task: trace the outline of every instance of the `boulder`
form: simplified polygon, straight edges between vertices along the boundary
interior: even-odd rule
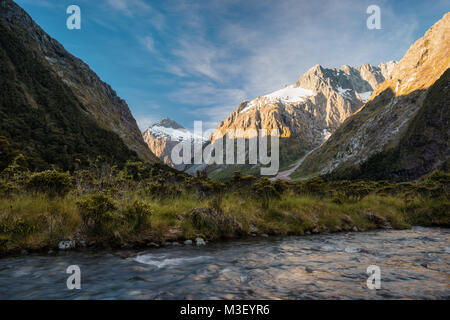
[[[206,241],[205,243],[204,239],[198,237],[198,238],[195,239],[196,244],[197,246],[206,245]]]
[[[58,248],[61,250],[65,250],[72,249],[76,247],[76,242],[75,240],[72,240],[68,241],[60,241],[58,245]]]

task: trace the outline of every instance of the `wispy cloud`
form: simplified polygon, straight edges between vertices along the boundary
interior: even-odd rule
[[[144,36],[146,37],[141,38],[141,42],[145,48],[149,51],[153,53],[155,52],[155,43],[153,38],[149,36]]]
[[[106,0],[108,5],[113,9],[119,11],[128,16],[133,16],[135,13],[144,11],[148,11],[151,9],[150,5],[149,5],[142,0]]]
[[[170,100],[206,107],[194,108],[187,112],[198,114],[212,122],[217,122],[226,118],[240,101],[268,93],[293,82],[316,63],[325,66],[339,67],[344,64],[357,65],[367,62],[374,64],[387,60],[399,59],[413,41],[416,25],[414,18],[406,23],[396,15],[387,2],[381,1],[383,30],[368,31],[366,27],[366,9],[370,1],[340,1],[310,2],[293,0],[271,1],[247,1],[244,7],[241,2],[211,0],[206,8],[183,1],[178,1],[170,7],[183,27],[177,34],[177,40],[172,42],[171,59],[167,59],[167,72],[187,78],[170,93]],[[241,17],[235,9],[239,4],[244,12]],[[196,81],[192,82],[192,77],[197,77]]]
[[[155,123],[159,120],[160,120],[159,117],[158,117],[154,115],[135,115],[136,123],[137,121],[138,126],[142,132],[146,130],[149,126]]]
[[[153,1],[147,0],[104,0],[100,2],[78,0],[82,9],[83,19],[92,20],[99,28],[83,29],[93,38],[108,39],[95,47],[94,64],[100,52],[109,52],[107,59],[109,81],[128,102],[142,129],[159,118],[162,109],[188,128],[194,118],[210,125],[223,121],[242,101],[269,93],[295,81],[313,65],[320,64],[326,67],[338,67],[344,64],[359,65],[366,62],[376,64],[382,61],[400,59],[418,36],[417,30],[424,30],[424,20],[428,24],[436,19],[436,14],[446,7],[447,0],[437,0],[428,5],[416,0],[410,0],[411,5],[400,9],[396,2],[385,0],[324,0],[320,1],[292,0],[210,0],[206,1],[178,0]],[[382,30],[368,30],[366,26],[367,6],[376,3],[381,7]],[[17,0],[18,2],[44,6],[62,2],[46,0]],[[68,42],[76,42],[71,33]],[[154,109],[153,105],[160,105],[161,109]],[[107,68],[100,64],[99,70]],[[115,76],[112,70],[120,72]]]

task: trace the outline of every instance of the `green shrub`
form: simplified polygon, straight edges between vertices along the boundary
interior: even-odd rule
[[[268,205],[271,199],[279,199],[281,195],[280,191],[277,190],[276,185],[276,184],[272,182],[267,178],[266,177],[259,179],[252,187],[252,193],[254,197],[262,201],[263,208],[267,208]]]
[[[73,186],[70,175],[67,173],[59,172],[55,170],[42,171],[44,172],[35,173],[32,175],[27,184],[27,188],[32,191],[45,193],[51,196],[65,196],[69,191],[73,189]]]
[[[149,182],[145,187],[145,192],[149,197],[154,198],[162,199],[164,198],[175,197],[180,196],[181,192],[176,186],[167,184],[160,181],[152,181],[154,182]]]
[[[20,237],[25,237],[37,231],[39,226],[35,224],[35,221],[31,220],[26,220],[21,218],[17,218],[19,219],[16,219],[11,227],[10,231],[9,231],[12,235]]]
[[[243,234],[246,232],[242,226],[236,219],[233,215],[224,214],[223,212],[215,211],[209,208],[196,208],[187,214],[193,227],[197,230],[197,233],[211,238],[228,237],[234,235]]]
[[[151,208],[149,204],[145,202],[140,200],[135,200],[131,206],[129,206],[125,212],[125,216],[127,220],[132,226],[133,229],[137,231],[141,231],[150,226],[149,220],[152,214]]]
[[[111,230],[112,224],[116,217],[115,211],[117,208],[111,197],[109,195],[102,193],[98,193],[89,196],[85,199],[77,202],[83,222],[84,227],[89,231],[102,235],[108,234]]]
[[[19,190],[17,186],[14,184],[10,182],[6,182],[0,181],[0,197],[6,197],[11,195],[15,193]]]

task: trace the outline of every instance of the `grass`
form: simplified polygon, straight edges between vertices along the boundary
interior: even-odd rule
[[[414,225],[450,227],[449,173],[437,171],[418,180],[405,183],[394,183],[387,181],[326,181],[320,178],[297,182],[271,181],[266,178],[257,178],[236,173],[233,178],[222,183],[209,179],[206,175],[190,176],[179,173],[160,164],[148,164],[128,161],[122,170],[114,166],[95,164],[89,171],[82,170],[71,173],[52,170],[33,173],[21,165],[20,156],[16,158],[0,175],[0,255],[29,250],[36,251],[57,248],[60,241],[69,240],[94,246],[120,247],[124,246],[141,247],[153,242],[177,241],[199,237],[209,240],[240,237],[256,234],[285,235],[297,235],[383,228],[408,228]]]
[[[311,233],[350,231],[356,227],[360,231],[391,227],[400,229],[409,228],[414,224],[429,225],[449,225],[449,200],[415,199],[406,204],[403,198],[370,194],[360,200],[348,200],[338,204],[330,198],[321,198],[314,196],[299,196],[291,192],[284,193],[281,198],[269,201],[268,206],[262,206],[260,201],[233,193],[224,195],[221,200],[201,199],[192,194],[185,194],[177,198],[157,199],[148,197],[137,191],[122,194],[113,200],[115,207],[113,218],[106,229],[100,233],[92,234],[85,230],[79,204],[80,197],[72,193],[64,197],[50,198],[44,194],[28,193],[0,199],[0,249],[3,253],[16,252],[23,249],[36,250],[56,248],[59,241],[73,239],[84,240],[88,243],[107,244],[112,246],[133,245],[144,245],[149,242],[190,239],[201,237],[211,240],[249,235],[253,233],[276,235],[300,235]],[[149,205],[151,212],[145,228],[136,233],[124,214],[138,199]]]

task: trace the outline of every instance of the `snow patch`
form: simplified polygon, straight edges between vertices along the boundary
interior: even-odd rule
[[[250,100],[252,101],[247,102],[247,104],[245,108],[240,111],[240,113],[244,113],[248,111],[253,107],[255,106],[255,100]]]
[[[279,102],[283,104],[290,103],[302,102],[307,98],[314,95],[314,91],[298,87],[294,87],[294,85],[289,85],[284,88],[258,98],[252,100],[247,103],[246,107],[241,110],[240,113],[244,113],[250,110],[255,107],[259,107],[263,104],[273,102]]]
[[[155,126],[150,127],[149,130],[152,135],[156,137],[169,137],[172,141],[176,141],[197,140],[205,141],[206,139],[201,136],[197,135],[195,135],[187,130],[185,129],[177,129],[160,126],[155,125]]]
[[[327,130],[329,129],[324,129],[322,132],[322,136],[324,140],[324,141],[329,140],[327,139],[331,136],[331,132]]]
[[[294,85],[291,85],[276,91],[270,94],[263,96],[270,99],[271,100],[280,100],[280,102],[285,103],[290,103],[302,101],[306,98],[311,96],[314,94],[313,91],[299,87],[294,87]]]
[[[352,90],[353,89],[344,89],[341,87],[337,87],[338,93],[345,98],[348,97],[348,92]]]
[[[358,91],[358,94],[363,102],[366,103],[369,99],[373,91],[366,91],[368,92],[363,92],[359,93]]]

